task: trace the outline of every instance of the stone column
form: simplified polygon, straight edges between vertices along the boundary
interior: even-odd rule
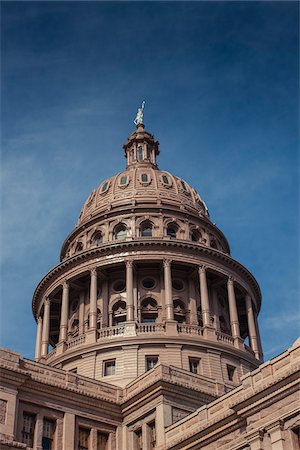
[[[68,320],[69,302],[69,285],[66,279],[63,283],[62,299],[61,308],[60,332],[59,337],[59,342],[66,341],[67,337]]]
[[[190,323],[193,325],[197,325],[197,314],[196,295],[195,290],[194,281],[192,277],[189,277],[189,299],[190,319]]]
[[[133,322],[134,320],[134,313],[133,292],[133,261],[131,260],[127,260],[126,263],[126,284],[127,304],[126,308],[127,314],[126,321]]]
[[[109,300],[108,295],[108,281],[106,278],[102,283],[102,298],[103,302],[102,309],[102,325],[103,327],[107,327],[109,326],[108,307]]]
[[[171,269],[171,260],[166,259],[163,261],[164,271],[164,279],[165,297],[166,319],[167,321],[172,320],[170,321],[174,320],[174,311],[172,295],[172,290]]]
[[[49,338],[50,326],[50,300],[51,299],[47,298],[44,301],[44,310],[43,321],[42,336],[42,340],[41,355],[42,357],[47,355],[48,353]]]
[[[43,430],[43,415],[39,413],[38,413],[36,417],[36,419],[34,431],[34,449],[37,450],[43,450],[42,444]]]
[[[231,330],[233,338],[240,338],[239,322],[235,295],[234,286],[234,282],[232,278],[229,278],[227,284],[228,297],[230,318]]]
[[[84,323],[85,305],[85,296],[84,291],[81,291],[79,297],[79,333],[80,335],[84,333]]]
[[[67,412],[64,413],[63,434],[63,440],[62,438],[63,446],[63,450],[68,450],[77,448],[77,445],[75,437],[76,425],[76,420],[75,415]]]
[[[260,358],[263,358],[263,352],[261,340],[259,328],[258,323],[257,311],[255,309],[254,311],[254,318],[256,331],[257,341],[259,352],[260,354]]]
[[[201,309],[202,313],[203,325],[205,327],[210,327],[210,314],[209,301],[207,283],[206,274],[206,270],[204,266],[200,266],[199,269],[200,288],[201,300]]]
[[[90,301],[89,322],[89,329],[92,330],[96,330],[97,328],[97,272],[96,268],[92,268],[90,272]]]
[[[260,356],[258,346],[256,330],[253,307],[251,298],[249,294],[247,294],[245,299],[246,307],[247,318],[249,334],[249,341],[251,349],[255,352],[255,356],[258,360]]]
[[[35,359],[36,361],[40,359],[41,355],[41,351],[42,335],[42,330],[43,324],[42,317],[40,316],[38,317],[37,326],[36,342],[35,355]]]

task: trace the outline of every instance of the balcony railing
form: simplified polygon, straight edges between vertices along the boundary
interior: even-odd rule
[[[137,332],[138,334],[143,333],[164,333],[165,331],[165,325],[161,323],[140,323],[138,324],[137,325]]]
[[[203,328],[196,325],[178,324],[178,332],[181,334],[187,334],[194,335],[203,336]]]

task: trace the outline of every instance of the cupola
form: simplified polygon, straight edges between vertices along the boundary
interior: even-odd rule
[[[159,142],[155,140],[153,135],[145,130],[145,127],[143,123],[138,123],[136,129],[128,138],[127,143],[123,145],[124,151],[124,155],[127,159],[127,166],[130,166],[140,164],[151,164],[157,166],[156,160],[156,156],[160,154],[159,147]]]

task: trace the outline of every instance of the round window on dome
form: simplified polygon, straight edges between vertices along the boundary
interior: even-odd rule
[[[125,291],[125,282],[123,280],[119,280],[114,283],[113,288],[116,293],[120,293]]]
[[[101,193],[103,193],[107,192],[107,191],[109,187],[109,181],[105,181],[102,185],[101,189]]]
[[[172,286],[174,290],[178,291],[182,291],[184,288],[184,284],[181,280],[175,279],[172,282]]]
[[[155,283],[156,284],[154,279],[149,277],[142,279],[142,284],[145,289],[152,289],[155,287]]]

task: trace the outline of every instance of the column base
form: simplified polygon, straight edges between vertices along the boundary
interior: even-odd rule
[[[203,330],[203,336],[204,338],[209,340],[216,341],[217,339],[216,332],[215,328],[211,327],[205,326]]]
[[[173,336],[178,336],[178,334],[177,321],[173,320],[169,320],[165,322],[165,325],[166,335]]]
[[[63,341],[59,342],[56,346],[56,355],[59,355],[65,352],[67,348],[67,346],[66,341]]]
[[[124,325],[124,336],[136,336],[136,322],[134,321],[126,321]]]
[[[234,337],[234,347],[241,350],[244,350],[245,346],[244,348],[244,342],[242,338],[238,337]]]
[[[97,342],[97,330],[95,329],[90,329],[92,330],[88,330],[85,334],[85,344],[92,344],[96,342]]]

